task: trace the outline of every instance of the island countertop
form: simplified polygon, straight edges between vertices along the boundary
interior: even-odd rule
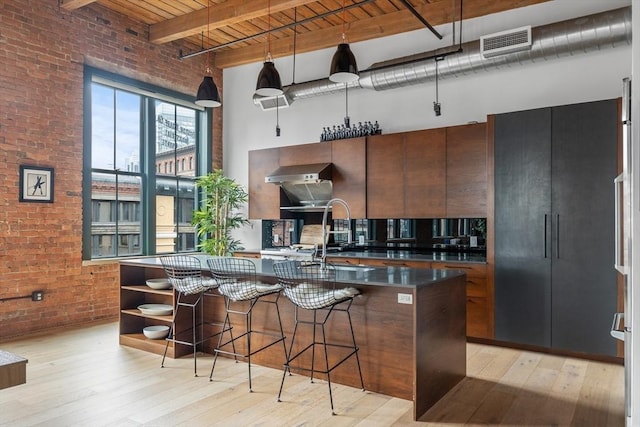
[[[468,252],[446,252],[442,251],[422,252],[394,249],[385,250],[379,249],[366,249],[356,248],[348,250],[333,251],[331,250],[327,252],[327,258],[358,258],[364,261],[363,264],[366,264],[366,260],[412,261],[425,262],[449,262],[474,263],[487,264],[486,255],[482,253]],[[236,251],[236,256],[243,256],[243,254],[260,254],[260,249],[247,249]]]
[[[404,267],[382,267],[360,266],[349,266],[335,265],[335,279],[337,283],[371,285],[399,287],[416,287],[427,286],[452,277],[465,276],[463,271],[452,269],[420,269]],[[273,264],[281,261],[266,259],[251,259],[256,266],[256,273],[263,278],[267,277],[275,279],[275,274],[273,270]],[[152,256],[151,258],[139,258],[121,261],[121,264],[157,266],[161,268],[160,259]],[[207,255],[198,254],[203,270],[209,270],[206,261]]]
[[[466,276],[465,271],[398,267],[338,266],[336,273],[337,287],[349,285],[356,288],[361,292],[353,301],[350,312],[357,344],[366,390],[413,401],[413,415],[415,420],[427,420],[429,409],[466,376]],[[158,291],[149,290],[149,300],[145,300],[144,281],[150,278],[166,277],[158,257],[148,257],[120,261],[121,291],[121,343],[145,349],[151,348],[147,342],[140,342],[138,336],[143,323],[138,324],[139,314],[133,312],[140,303],[156,301]],[[337,312],[326,324],[327,339],[336,343],[349,344],[345,340],[350,335],[344,313]],[[252,317],[264,330],[274,332],[278,330],[272,304],[256,304]],[[352,359],[331,373],[331,381],[359,388],[360,382]],[[222,298],[203,298],[205,323],[221,323],[224,319],[224,302]],[[283,368],[283,354],[275,347],[251,357],[252,363],[279,369]],[[279,305],[285,336],[290,337],[294,327],[295,307],[286,297],[280,296]],[[273,269],[274,260],[251,259],[256,264],[259,280],[277,282]],[[296,345],[313,339],[312,332],[305,329],[296,336]],[[208,274],[204,255],[198,254],[204,271]],[[297,398],[284,390],[283,400]],[[233,327],[240,334],[245,332],[242,325]],[[156,346],[154,351],[162,351],[165,346]],[[185,325],[176,325],[176,329],[186,329]],[[210,353],[214,349],[202,349]],[[186,354],[180,351],[176,357]]]

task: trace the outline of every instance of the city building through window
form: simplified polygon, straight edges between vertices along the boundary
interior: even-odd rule
[[[207,142],[211,139],[207,132],[211,115],[191,102],[186,96],[86,67],[85,72],[85,100],[91,111],[85,121],[85,156],[85,179],[83,183],[83,259],[91,259],[195,251],[196,243],[195,231],[191,223],[192,214],[197,202],[196,177],[208,173],[210,154]]]

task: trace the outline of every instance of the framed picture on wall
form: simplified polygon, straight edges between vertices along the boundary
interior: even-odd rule
[[[24,202],[33,202],[52,203],[54,199],[54,168],[35,166],[20,165],[20,178],[19,201]]]

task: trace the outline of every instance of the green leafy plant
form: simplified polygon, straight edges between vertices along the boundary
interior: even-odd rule
[[[243,187],[232,179],[224,176],[222,170],[218,169],[206,175],[199,177],[196,181],[196,187],[202,189],[202,198],[200,209],[193,211],[192,224],[196,226],[196,231],[199,241],[198,248],[211,255],[222,256],[228,256],[237,250],[242,249],[241,242],[232,238],[231,231],[249,223],[250,222],[237,211],[248,201],[248,194]]]

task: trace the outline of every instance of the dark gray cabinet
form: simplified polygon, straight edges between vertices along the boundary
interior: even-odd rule
[[[611,318],[616,309],[616,275],[613,267],[614,237],[614,205],[613,180],[616,174],[618,127],[617,100],[594,102],[497,115],[494,120],[495,188],[495,337],[500,340],[593,354],[616,355],[616,344],[609,334]]]

